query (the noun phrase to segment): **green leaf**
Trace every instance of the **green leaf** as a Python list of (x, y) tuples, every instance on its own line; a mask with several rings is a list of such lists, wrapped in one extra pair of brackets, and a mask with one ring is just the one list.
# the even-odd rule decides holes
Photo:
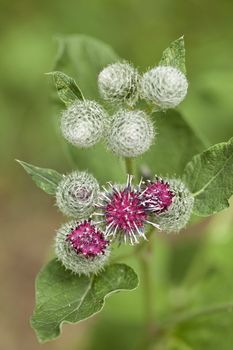
[(89, 317), (100, 311), (103, 307), (107, 296), (112, 293), (121, 290), (132, 290), (136, 288), (138, 284), (138, 279), (136, 273), (129, 266), (122, 264), (113, 264), (108, 266), (103, 272), (96, 276), (91, 277), (74, 275), (63, 267), (60, 262), (55, 259), (42, 269), (38, 276), (36, 282), (36, 307), (32, 318), (31, 323), (37, 334), (38, 339), (42, 342), (48, 341), (58, 337), (63, 323), (76, 323)]
[(186, 166), (183, 179), (184, 180), (195, 197), (194, 211), (196, 215), (203, 216), (207, 216), (218, 212), (228, 207), (229, 205), (229, 199), (233, 193), (233, 138), (226, 142), (220, 143), (213, 146), (199, 155), (194, 156), (192, 160)]
[(56, 171), (51, 169), (39, 168), (41, 167), (34, 166), (23, 161), (17, 160), (16, 160), (24, 169), (28, 174), (32, 176), (32, 178), (37, 185), (37, 186), (43, 190), (47, 193), (52, 195), (56, 193), (57, 186), (60, 181), (61, 181), (62, 177), (62, 175)]
[(186, 74), (185, 60), (185, 51), (184, 38), (183, 36), (178, 39), (172, 42), (168, 48), (163, 52), (161, 60), (158, 65), (171, 66), (172, 66), (178, 69), (185, 74)]
[(94, 98), (98, 97), (97, 80), (98, 74), (105, 66), (118, 60), (119, 58), (112, 48), (106, 44), (100, 41), (85, 35), (71, 35), (58, 38), (59, 48), (54, 70), (64, 71), (78, 81), (81, 89), (85, 97), (90, 98)]
[(84, 99), (81, 91), (77, 85), (74, 79), (73, 79), (67, 75), (62, 72), (56, 71), (52, 72), (47, 73), (47, 75), (52, 75), (53, 77), (54, 83), (59, 97), (67, 106), (73, 103), (76, 99), (82, 100)]
[(146, 163), (153, 172), (152, 175), (156, 174), (166, 176), (169, 174), (171, 176), (177, 175), (178, 176), (183, 174), (184, 168), (187, 163), (195, 154), (199, 153), (205, 149), (205, 146), (200, 138), (196, 135), (194, 131), (180, 113), (174, 110), (170, 110), (165, 113), (154, 113), (152, 117), (153, 117), (157, 131), (156, 140), (148, 152), (143, 156), (143, 160), (139, 158), (137, 161), (138, 165)]

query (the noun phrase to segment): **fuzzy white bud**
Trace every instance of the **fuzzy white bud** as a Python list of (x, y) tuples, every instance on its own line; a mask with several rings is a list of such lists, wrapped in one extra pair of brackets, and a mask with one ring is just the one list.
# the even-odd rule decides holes
[(109, 149), (110, 149), (117, 155), (125, 157), (135, 157), (140, 155), (147, 151), (150, 147), (154, 139), (155, 133), (153, 123), (149, 116), (143, 111), (139, 110), (129, 111), (121, 109), (113, 116), (112, 122), (109, 128), (107, 138), (107, 144)]
[(81, 101), (77, 100), (63, 112), (61, 119), (61, 130), (64, 137), (67, 141), (75, 146), (82, 147), (86, 148), (92, 146), (99, 141), (102, 137), (104, 133), (107, 118), (107, 114), (103, 108), (95, 101)]
[(188, 86), (188, 82), (185, 76), (182, 72), (175, 68), (170, 66), (159, 66), (150, 70), (144, 74), (141, 80), (140, 89), (140, 93), (142, 98), (144, 98), (147, 102), (156, 104), (163, 109), (175, 108), (185, 97), (187, 93)]
[(126, 103), (132, 106), (137, 102), (139, 95), (138, 88), (139, 84), (140, 76), (137, 70), (130, 64), (126, 62), (119, 62), (110, 65), (103, 69), (100, 73), (98, 77), (98, 85), (100, 94), (103, 99), (110, 102), (115, 103)]
[(169, 182), (170, 189), (173, 193), (172, 203), (167, 210), (160, 214), (156, 217), (156, 221), (159, 225), (161, 230), (168, 232), (178, 232), (185, 227), (189, 220), (193, 210), (194, 198), (188, 189), (182, 181), (178, 179), (167, 180), (168, 184)]
[(95, 210), (95, 205), (97, 201), (99, 193), (99, 185), (97, 181), (90, 173), (84, 172), (74, 171), (68, 175), (63, 178), (58, 185), (56, 193), (56, 204), (63, 214), (72, 217), (79, 219), (86, 218)]

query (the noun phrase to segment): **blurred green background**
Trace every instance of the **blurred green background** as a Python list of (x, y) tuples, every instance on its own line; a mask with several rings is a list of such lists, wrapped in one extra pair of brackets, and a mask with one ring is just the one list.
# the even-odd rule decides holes
[[(0, 37), (1, 43), (0, 66), (0, 153), (1, 161), (0, 184), (1, 241), (0, 250), (1, 293), (0, 304), (0, 348), (5, 350), (68, 349), (118, 349), (117, 341), (121, 333), (122, 349), (131, 349), (130, 339), (136, 342), (135, 334), (141, 323), (142, 314), (140, 289), (133, 297), (128, 293), (111, 297), (102, 316), (76, 326), (65, 326), (61, 339), (49, 344), (39, 345), (28, 323), (34, 301), (34, 278), (47, 255), (53, 239), (54, 231), (63, 219), (53, 206), (53, 200), (34, 186), (31, 181), (13, 160), (18, 158), (39, 166), (54, 168), (61, 171), (69, 171), (71, 167), (54, 125), (53, 111), (50, 100), (50, 86), (44, 73), (51, 70), (57, 50), (56, 36), (77, 33), (83, 33), (102, 40), (111, 45), (120, 56), (131, 61), (143, 70), (159, 61), (162, 52), (173, 40), (185, 34), (187, 68), (190, 85), (188, 96), (180, 108), (186, 119), (199, 135), (208, 140), (210, 144), (227, 140), (233, 135), (233, 44), (233, 26), (232, 22), (233, 2), (229, 0), (216, 1), (176, 0), (125, 0), (65, 1), (59, 0), (43, 1), (12, 1), (0, 0)], [(233, 246), (232, 227), (232, 210), (229, 209), (174, 239), (165, 239), (158, 234), (155, 255), (156, 312), (162, 317), (175, 308), (182, 308), (184, 304), (191, 307), (200, 301), (205, 305), (208, 300), (207, 294), (214, 295), (210, 299), (220, 303), (233, 300), (233, 288), (231, 280), (233, 265), (230, 258)], [(195, 324), (188, 324), (154, 347), (158, 350), (231, 349), (233, 341), (227, 341), (223, 333), (233, 326), (232, 313), (224, 317), (221, 313), (221, 327), (211, 319), (197, 319)], [(189, 294), (183, 286), (183, 278), (186, 273), (185, 267), (191, 264), (195, 282), (210, 277), (212, 284), (205, 286), (198, 282)], [(210, 343), (210, 334), (219, 337)], [(99, 172), (104, 171), (100, 161)], [(203, 275), (199, 276), (200, 270), (204, 270)]]

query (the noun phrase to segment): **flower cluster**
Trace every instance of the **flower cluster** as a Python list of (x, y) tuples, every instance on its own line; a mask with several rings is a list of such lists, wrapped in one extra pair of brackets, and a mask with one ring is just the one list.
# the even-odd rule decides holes
[(61, 130), (64, 137), (68, 142), (75, 146), (84, 148), (91, 147), (103, 139), (109, 149), (116, 155), (126, 157), (136, 157), (149, 150), (154, 141), (156, 134), (154, 124), (154, 120), (144, 111), (135, 107), (139, 99), (143, 99), (153, 107), (154, 105), (163, 110), (175, 107), (185, 98), (187, 92), (188, 84), (187, 80), (184, 74), (176, 68), (167, 66), (159, 66), (147, 71), (142, 77), (136, 68), (131, 64), (125, 61), (111, 64), (103, 69), (99, 74), (98, 79), (98, 86), (101, 97), (110, 104), (115, 113), (110, 116), (106, 110), (96, 101), (84, 100), (78, 100), (73, 103), (62, 113), (61, 122)]
[[(62, 213), (75, 219), (63, 225), (57, 232), (55, 245), (56, 255), (66, 268), (78, 274), (98, 273), (106, 264), (110, 254), (112, 242), (116, 241), (132, 244), (138, 244), (141, 237), (146, 239), (146, 225), (151, 225), (156, 228), (168, 232), (177, 232), (185, 226), (191, 215), (193, 204), (193, 198), (186, 186), (178, 179), (164, 179), (156, 177), (151, 181), (142, 181), (137, 185), (132, 184), (132, 176), (128, 175), (127, 183), (123, 185), (108, 183), (107, 188), (100, 189), (99, 183), (91, 174), (81, 171), (74, 171), (64, 177), (57, 186), (56, 197), (56, 204)], [(65, 139), (74, 146), (85, 148), (92, 146), (103, 139), (108, 149), (118, 156), (128, 158), (140, 156), (149, 149), (153, 143), (156, 135), (154, 121), (151, 116), (136, 104), (141, 100), (145, 100), (149, 105), (149, 110), (153, 111), (155, 106), (162, 110), (176, 107), (186, 96), (188, 85), (185, 75), (175, 67), (165, 66), (160, 66), (153, 68), (141, 76), (138, 70), (131, 64), (124, 61), (108, 65), (98, 75), (98, 85), (100, 96), (107, 102), (106, 107), (115, 112), (111, 115), (96, 101), (76, 99), (61, 115), (61, 131)]]
[[(133, 177), (128, 175), (127, 183), (123, 185), (108, 183), (108, 188), (103, 186), (103, 191), (99, 190), (97, 181), (92, 175), (82, 172), (73, 172), (62, 179), (57, 188), (57, 198), (59, 198), (59, 208), (67, 215), (76, 213), (76, 219), (62, 226), (57, 232), (55, 248), (57, 256), (64, 266), (74, 272), (87, 274), (96, 273), (102, 269), (109, 259), (111, 242), (117, 241), (132, 244), (138, 244), (141, 237), (146, 239), (146, 233), (145, 228), (147, 224), (167, 232), (179, 231), (186, 225), (191, 215), (193, 203), (193, 198), (186, 186), (178, 179), (167, 180), (157, 177), (152, 181), (142, 181), (136, 186), (132, 184)], [(84, 217), (86, 220), (77, 220)]]

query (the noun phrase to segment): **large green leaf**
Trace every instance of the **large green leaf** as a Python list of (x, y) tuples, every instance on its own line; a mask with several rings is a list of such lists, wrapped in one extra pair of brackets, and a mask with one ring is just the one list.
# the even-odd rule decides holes
[(83, 96), (81, 91), (77, 85), (74, 79), (70, 77), (62, 72), (56, 71), (52, 72), (47, 73), (47, 75), (52, 75), (57, 92), (57, 93), (59, 97), (67, 106), (71, 104), (76, 100), (78, 99), (83, 100)]
[(89, 277), (85, 276), (78, 276), (73, 274), (64, 268), (61, 264), (55, 259), (42, 269), (37, 278), (36, 285), (36, 306), (34, 314), (32, 317), (31, 323), (37, 334), (39, 340), (43, 342), (51, 340), (59, 336), (62, 323), (76, 323), (89, 317), (99, 312), (103, 308), (106, 297), (112, 293), (121, 290), (132, 290), (136, 288), (138, 284), (138, 279), (136, 273), (129, 266), (122, 264), (113, 264), (108, 266), (103, 272), (96, 276)]
[(54, 170), (50, 169), (41, 168), (19, 160), (16, 160), (24, 169), (29, 175), (31, 175), (33, 180), (37, 185), (39, 187), (47, 193), (52, 195), (56, 193), (57, 186), (58, 184), (61, 180), (63, 175)]
[(194, 156), (192, 160), (186, 166), (184, 174), (184, 180), (187, 184), (195, 197), (194, 211), (197, 215), (206, 216), (213, 214), (222, 210), (229, 206), (228, 200), (233, 193), (233, 138), (226, 142), (220, 143), (213, 146), (199, 155)]
[(153, 172), (159, 175), (167, 176), (168, 173), (171, 177), (176, 174), (178, 176), (183, 174), (184, 167), (191, 158), (196, 154), (201, 152), (205, 147), (203, 143), (179, 112), (173, 110), (169, 110), (165, 113), (154, 113), (153, 116), (157, 133), (155, 143), (147, 153), (143, 156), (143, 160), (139, 158), (137, 162), (139, 164), (146, 163)]
[(159, 65), (172, 66), (178, 69), (184, 73), (185, 75), (186, 73), (185, 60), (185, 51), (184, 38), (183, 36), (178, 39), (172, 42), (168, 48), (163, 52), (162, 57), (159, 63)]
[(81, 90), (86, 98), (94, 98), (98, 97), (97, 82), (97, 78), (100, 71), (107, 65), (114, 62), (119, 59), (117, 55), (111, 47), (101, 41), (85, 35), (71, 35), (59, 38), (59, 49), (54, 69), (55, 70), (63, 71), (71, 76), (78, 81), (78, 85), (80, 86)]

